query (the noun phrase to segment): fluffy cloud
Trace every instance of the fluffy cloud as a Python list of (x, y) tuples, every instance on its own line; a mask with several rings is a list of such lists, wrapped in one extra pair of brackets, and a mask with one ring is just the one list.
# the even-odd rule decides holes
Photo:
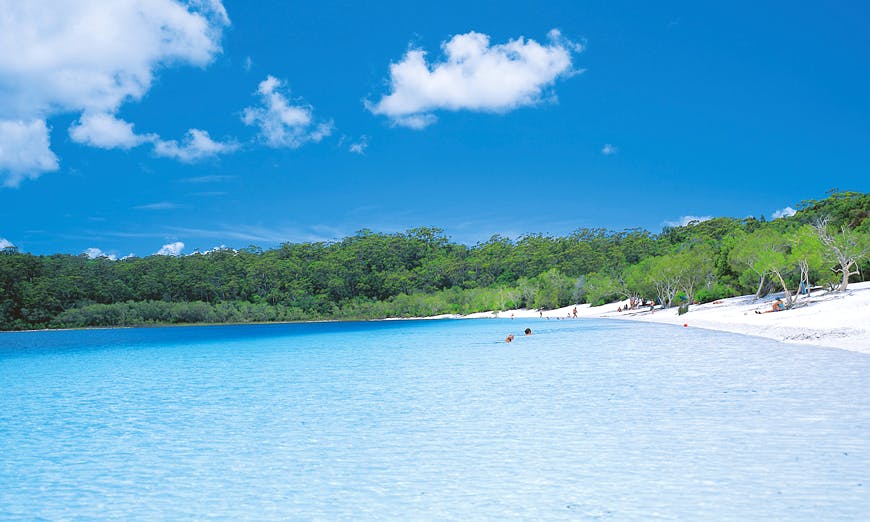
[(91, 247), (87, 249), (83, 252), (88, 258), (93, 259), (99, 258), (101, 257), (105, 257), (111, 260), (117, 260), (117, 256), (113, 254), (109, 254), (105, 253), (98, 248)]
[(276, 148), (297, 148), (309, 142), (319, 142), (325, 137), (330, 135), (332, 131), (332, 122), (315, 123), (313, 117), (313, 108), (309, 105), (294, 105), (289, 102), (286, 96), (278, 90), (284, 85), (277, 79), (270, 75), (259, 84), (257, 92), (261, 99), (262, 105), (258, 107), (247, 107), (242, 114), (242, 120), (246, 125), (259, 127), (259, 136), (268, 146)]
[[(190, 0), (185, 4), (178, 0), (126, 0), (28, 1), (0, 0), (0, 130), (0, 173), (6, 185), (16, 185), (25, 177), (34, 178), (45, 172), (57, 169), (57, 159), (48, 147), (47, 118), (60, 113), (84, 112), (85, 116), (69, 130), (77, 142), (104, 148), (128, 148), (144, 141), (133, 133), (131, 125), (113, 117), (123, 102), (140, 100), (152, 85), (155, 70), (161, 66), (185, 63), (205, 67), (219, 51), (222, 31), (230, 22), (220, 0)], [(34, 144), (13, 154), (15, 142), (9, 139), (10, 127), (18, 126), (38, 140)]]
[(69, 130), (70, 137), (76, 142), (100, 148), (110, 149), (114, 148), (129, 149), (137, 146), (143, 143), (158, 140), (157, 136), (152, 134), (146, 135), (137, 135), (133, 130), (133, 124), (123, 121), (108, 113), (85, 113), (76, 124), (72, 125)]
[(85, 113), (78, 122), (70, 127), (70, 136), (74, 141), (96, 147), (108, 149), (119, 148), (126, 150), (145, 143), (153, 143), (155, 155), (177, 159), (183, 162), (191, 163), (202, 159), (232, 152), (240, 148), (235, 141), (218, 142), (211, 139), (207, 131), (196, 129), (189, 129), (181, 143), (175, 140), (163, 140), (156, 134), (139, 135), (134, 132), (132, 124), (105, 113), (93, 114)]
[(776, 211), (772, 215), (772, 219), (779, 219), (784, 217), (788, 217), (792, 216), (796, 214), (796, 210), (790, 207), (786, 207)]
[(6, 186), (14, 187), (19, 185), (23, 179), (38, 177), (42, 172), (58, 170), (58, 160), (55, 154), (49, 149), (49, 132), (44, 120), (35, 119), (28, 121), (8, 121), (0, 120), (0, 180)]
[(14, 244), (13, 244), (4, 238), (0, 238), (0, 249), (8, 248), (10, 247), (14, 247)]
[(680, 217), (678, 220), (672, 221), (668, 221), (664, 224), (671, 227), (677, 227), (686, 226), (693, 223), (693, 222), (698, 223), (713, 219), (713, 216), (696, 216), (689, 215)]
[(607, 156), (615, 154), (618, 150), (617, 147), (616, 147), (611, 144), (605, 144), (601, 150), (601, 153)]
[(184, 243), (179, 241), (180, 242), (176, 242), (163, 245), (155, 254), (156, 255), (179, 256), (185, 247)]
[(159, 139), (155, 144), (154, 151), (156, 155), (171, 158), (190, 163), (201, 159), (231, 152), (238, 149), (238, 144), (232, 141), (224, 142), (218, 142), (211, 139), (207, 131), (196, 129), (190, 129), (181, 144), (174, 140), (163, 141)]
[(555, 29), (548, 34), (548, 45), (543, 45), (533, 40), (520, 37), (504, 44), (490, 45), (490, 36), (474, 32), (456, 35), (441, 45), (444, 56), (443, 62), (427, 63), (425, 50), (410, 49), (400, 62), (390, 64), (390, 92), (375, 103), (367, 102), (366, 106), (372, 113), (389, 117), (394, 124), (419, 129), (434, 123), (436, 118), (433, 112), (439, 110), (466, 110), (496, 112), (506, 112), (522, 106), (534, 105), (553, 96), (548, 90), (558, 78), (572, 75), (575, 71), (572, 67), (573, 54), (582, 50), (581, 46), (566, 39)]

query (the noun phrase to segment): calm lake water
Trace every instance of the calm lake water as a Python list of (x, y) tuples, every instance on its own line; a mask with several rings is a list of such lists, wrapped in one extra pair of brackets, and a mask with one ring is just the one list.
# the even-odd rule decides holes
[[(137, 329), (0, 334), (0, 519), (165, 518), (348, 519), (567, 519), (866, 520), (870, 511), (870, 356), (693, 329), (612, 321), (512, 320), (419, 321)], [(518, 335), (511, 345), (502, 341), (510, 331)], [(527, 325), (535, 330), (531, 337), (519, 335)]]

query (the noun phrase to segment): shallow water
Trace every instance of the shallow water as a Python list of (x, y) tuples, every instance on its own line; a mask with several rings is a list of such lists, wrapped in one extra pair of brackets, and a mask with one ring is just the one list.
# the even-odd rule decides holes
[[(870, 510), (870, 357), (862, 354), (670, 326), (609, 321), (462, 320), (0, 333), (0, 519), (146, 518), (369, 519), (720, 519), (865, 519)], [(509, 331), (519, 335), (511, 345), (501, 341)], [(530, 338), (518, 334), (528, 325), (536, 331)]]

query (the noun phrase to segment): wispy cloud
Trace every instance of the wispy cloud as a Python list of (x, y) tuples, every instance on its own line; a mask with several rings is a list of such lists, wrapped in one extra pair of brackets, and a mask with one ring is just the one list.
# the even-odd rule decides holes
[(556, 97), (550, 89), (556, 80), (576, 73), (572, 66), (573, 54), (582, 51), (581, 46), (563, 37), (556, 29), (549, 31), (547, 45), (521, 37), (503, 44), (491, 45), (489, 35), (473, 32), (456, 35), (441, 45), (444, 56), (442, 61), (427, 63), (426, 50), (411, 48), (399, 62), (390, 64), (390, 92), (374, 103), (366, 101), (366, 108), (374, 114), (386, 116), (396, 125), (419, 129), (425, 128), (436, 121), (435, 112), (441, 110), (457, 111), (464, 110), (504, 113), (523, 106), (531, 106)]
[(362, 135), (359, 140), (349, 145), (348, 150), (349, 152), (361, 155), (364, 155), (366, 150), (368, 146), (368, 138), (366, 135)]
[(665, 224), (671, 227), (677, 227), (686, 226), (693, 223), (698, 223), (713, 219), (713, 216), (699, 216), (687, 215), (681, 217), (676, 220), (672, 221), (666, 221)]
[(262, 102), (261, 106), (245, 108), (242, 114), (242, 121), (249, 126), (256, 126), (259, 130), (259, 136), (267, 146), (275, 148), (297, 148), (309, 142), (317, 143), (331, 134), (333, 125), (331, 121), (325, 122), (315, 122), (313, 115), (313, 108), (309, 105), (301, 104), (293, 105), (280, 90), (284, 86), (281, 81), (270, 75), (259, 84), (257, 92)]
[(236, 176), (228, 175), (207, 175), (203, 176), (184, 178), (180, 179), (177, 181), (188, 183), (213, 183), (217, 182), (228, 181), (236, 178)]
[(608, 143), (609, 144), (605, 144), (601, 150), (601, 153), (606, 156), (614, 155), (618, 152), (618, 148), (613, 145)]
[(788, 217), (792, 216), (796, 214), (796, 210), (788, 206), (784, 208), (773, 212), (772, 217), (774, 219), (779, 219), (784, 217)]
[(121, 230), (107, 231), (89, 230), (83, 235), (67, 236), (71, 239), (86, 239), (92, 241), (109, 241), (114, 238), (133, 239), (148, 239), (159, 238), (173, 245), (182, 243), (176, 239), (182, 237), (189, 241), (212, 240), (216, 243), (239, 241), (262, 244), (276, 244), (286, 242), (318, 242), (338, 240), (353, 233), (356, 229), (351, 227), (343, 228), (331, 225), (319, 224), (301, 227), (292, 225), (269, 226), (223, 223), (211, 228), (165, 226), (152, 230), (144, 230), (129, 231)]
[(133, 207), (134, 209), (141, 210), (168, 210), (180, 208), (180, 205), (176, 203), (165, 201), (161, 202), (157, 202), (149, 204), (141, 205)]
[(315, 242), (336, 240), (347, 235), (347, 231), (326, 225), (313, 225), (302, 228), (292, 226), (272, 227), (245, 225), (223, 225), (213, 229), (181, 227), (169, 227), (168, 230), (175, 234), (187, 237), (208, 238), (222, 240), (235, 240), (259, 243), (274, 243), (311, 241)]

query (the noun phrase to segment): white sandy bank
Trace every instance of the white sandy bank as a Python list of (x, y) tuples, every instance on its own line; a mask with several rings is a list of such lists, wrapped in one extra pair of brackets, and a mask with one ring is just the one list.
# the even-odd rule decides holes
[[(775, 339), (779, 341), (845, 349), (870, 354), (870, 282), (850, 284), (845, 293), (814, 291), (811, 296), (800, 298), (794, 309), (757, 315), (755, 311), (770, 310), (772, 302), (783, 294), (774, 294), (762, 299), (746, 296), (725, 299), (711, 303), (691, 306), (687, 314), (679, 316), (676, 308), (651, 312), (646, 308), (640, 311), (617, 312), (617, 308), (626, 303), (615, 303), (593, 308), (588, 305), (576, 305), (578, 317), (608, 318), (654, 322), (714, 330)], [(571, 306), (542, 312), (524, 309), (472, 314), (462, 317), (469, 318), (546, 318), (555, 319), (572, 317), (575, 306)]]

